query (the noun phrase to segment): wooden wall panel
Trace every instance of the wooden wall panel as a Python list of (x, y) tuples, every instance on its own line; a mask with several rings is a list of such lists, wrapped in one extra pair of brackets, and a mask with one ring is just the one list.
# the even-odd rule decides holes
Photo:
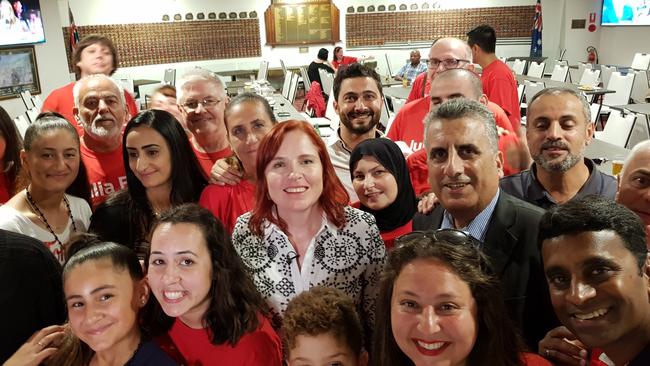
[[(234, 58), (257, 57), (261, 56), (260, 33), (260, 21), (255, 19), (213, 20), (149, 23), (82, 26), (77, 27), (80, 38), (91, 33), (103, 34), (113, 41), (118, 51), (120, 67), (126, 67), (168, 63)], [(70, 61), (71, 53), (69, 41), (68, 28), (64, 26), (63, 31), (67, 54)], [(72, 65), (69, 65), (72, 73)]]
[(533, 23), (534, 6), (513, 6), (511, 7), (497, 7), (462, 9), (439, 9), (423, 11), (410, 11), (363, 13), (346, 14), (346, 44), (348, 48), (354, 47), (379, 46), (388, 43), (398, 43), (431, 41), (441, 37), (455, 37), (466, 39), (466, 33), (475, 27), (482, 24), (488, 24), (495, 28), (498, 38), (530, 37)]

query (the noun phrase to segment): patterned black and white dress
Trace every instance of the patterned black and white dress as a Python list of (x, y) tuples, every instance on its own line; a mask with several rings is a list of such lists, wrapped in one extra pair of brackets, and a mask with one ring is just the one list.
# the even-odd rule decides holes
[(290, 300), (298, 294), (315, 286), (333, 287), (341, 290), (355, 300), (366, 329), (370, 331), (374, 328), (375, 303), (378, 293), (378, 284), (386, 257), (385, 247), (374, 219), (372, 215), (350, 207), (345, 207), (346, 222), (342, 228), (337, 228), (323, 216), (323, 225), (308, 247), (301, 268), (297, 263), (295, 251), (286, 234), (278, 227), (270, 222), (265, 225), (264, 237), (255, 236), (249, 229), (250, 212), (239, 217), (232, 234), (233, 244), (250, 272), (256, 286), (271, 309), (276, 328)]

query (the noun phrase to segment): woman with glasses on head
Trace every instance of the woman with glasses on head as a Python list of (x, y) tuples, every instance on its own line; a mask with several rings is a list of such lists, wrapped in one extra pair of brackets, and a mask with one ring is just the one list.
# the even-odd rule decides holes
[(264, 138), (259, 147), (256, 166), (258, 182), (256, 190), (256, 207), (238, 219), (233, 232), (233, 243), (251, 274), (258, 290), (272, 309), (276, 328), (281, 325), (281, 317), (289, 301), (299, 293), (317, 285), (338, 288), (352, 297), (360, 310), (369, 333), (374, 323), (374, 304), (376, 296), (376, 285), (385, 257), (385, 249), (372, 215), (347, 206), (349, 197), (336, 175), (323, 142), (309, 123), (301, 121), (291, 120), (277, 124)]
[(392, 141), (388, 139), (370, 139), (359, 143), (351, 153), (349, 165), (352, 183), (360, 202), (351, 204), (371, 214), (375, 217), (383, 240), (387, 248), (392, 248), (395, 238), (412, 231), (412, 219), (417, 210), (417, 201), (403, 154), (398, 146)]
[(159, 110), (148, 110), (140, 113), (128, 122), (123, 134), (123, 157), (128, 188), (114, 194), (98, 207), (92, 217), (90, 231), (97, 233), (102, 239), (125, 245), (132, 248), (141, 254), (143, 249), (140, 245), (148, 243), (150, 229), (155, 218), (162, 212), (176, 205), (188, 202), (196, 202), (207, 182), (193, 152), (184, 130), (178, 121), (168, 112)]
[(377, 326), (372, 357), (375, 366), (400, 366), (404, 365), (427, 366), (439, 365), (494, 366), (550, 366), (549, 362), (534, 354), (522, 353), (523, 345), (512, 322), (508, 316), (498, 279), (493, 275), (487, 258), (479, 249), (481, 243), (461, 231), (453, 229), (443, 229), (433, 232), (413, 232), (397, 239), (395, 247), (389, 256), (382, 276), (377, 307)]
[(0, 107), (0, 204), (7, 202), (15, 193), (17, 176), (21, 166), (20, 157), (20, 153), (22, 146), (18, 132), (12, 120), (3, 107)]
[(80, 140), (75, 128), (57, 113), (47, 112), (39, 115), (26, 131), (20, 156), (22, 163), (22, 171), (19, 180), (24, 189), (18, 192), (4, 205), (0, 206), (0, 228), (33, 237), (43, 242), (62, 264), (64, 260), (64, 244), (74, 232), (84, 232), (88, 229), (91, 213), (89, 188), (85, 169), (80, 157)]
[[(199, 201), (200, 205), (210, 210), (224, 225), (230, 234), (232, 232), (237, 218), (243, 214), (253, 209), (255, 200), (255, 188), (257, 180), (256, 171), (256, 163), (257, 153), (261, 139), (266, 135), (277, 122), (272, 109), (265, 98), (256, 94), (246, 93), (239, 95), (230, 101), (224, 113), (224, 119), (230, 145), (234, 155), (216, 163), (221, 173), (233, 185), (209, 185), (203, 192)], [(226, 169), (221, 169), (220, 163), (224, 165)]]

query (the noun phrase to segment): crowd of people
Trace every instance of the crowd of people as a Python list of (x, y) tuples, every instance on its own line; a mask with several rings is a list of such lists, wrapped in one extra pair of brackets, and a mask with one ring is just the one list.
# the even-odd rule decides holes
[[(138, 112), (131, 97), (109, 76), (119, 67), (113, 42), (99, 34), (83, 38), (73, 56), (80, 79), (53, 92), (44, 103), (43, 112), (20, 139), (7, 113), (0, 108), (0, 267), (0, 305), (8, 316), (0, 340), (0, 362), (7, 366), (47, 365), (418, 365), (581, 365), (634, 366), (650, 364), (650, 262), (647, 258), (650, 226), (650, 140), (634, 146), (618, 178), (603, 173), (583, 154), (595, 131), (584, 96), (569, 89), (546, 88), (528, 102), (526, 132), (511, 102), (512, 74), (494, 55), (495, 33), (490, 26), (480, 26), (468, 33), (469, 43), (455, 37), (436, 40), (430, 48), (426, 71), (413, 80), (414, 100), (404, 106), (386, 136), (377, 128), (384, 103), (381, 78), (375, 71), (335, 51), (336, 72), (331, 98), (341, 122), (335, 134), (324, 140), (307, 121), (290, 120), (279, 123), (265, 98), (248, 92), (229, 99), (221, 80), (203, 69), (191, 70), (178, 81), (177, 89), (166, 86), (155, 92), (153, 108)], [(482, 65), (483, 75), (474, 74), (474, 63)], [(319, 56), (322, 65), (329, 58), (325, 49)]]

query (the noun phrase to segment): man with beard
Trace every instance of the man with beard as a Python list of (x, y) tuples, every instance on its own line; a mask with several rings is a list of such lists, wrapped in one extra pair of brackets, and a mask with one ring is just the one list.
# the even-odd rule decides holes
[(334, 100), (333, 105), (340, 119), (340, 124), (336, 134), (332, 135), (327, 142), (327, 149), (337, 174), (349, 194), (352, 201), (356, 201), (357, 197), (351, 182), (349, 167), (349, 160), (351, 152), (361, 141), (384, 136), (375, 128), (379, 122), (383, 105), (383, 95), (380, 76), (372, 69), (361, 64), (355, 63), (344, 68), (340, 68), (334, 80), (333, 91)]
[(127, 186), (122, 154), (122, 128), (130, 117), (127, 109), (123, 89), (111, 78), (103, 74), (87, 75), (77, 82), (73, 88), (74, 104), (73, 113), (78, 124), (84, 127), (84, 131), (80, 147), (82, 160), (86, 168), (90, 186), (93, 208), (106, 199), (108, 195)]
[(569, 201), (574, 198), (589, 195), (597, 195), (613, 199), (616, 193), (617, 187), (615, 178), (599, 171), (593, 162), (584, 156), (585, 147), (592, 141), (595, 126), (591, 121), (589, 105), (584, 97), (576, 91), (566, 88), (547, 88), (536, 94), (528, 104), (526, 136), (530, 152), (534, 162), (530, 169), (502, 179), (500, 184), (501, 190), (544, 209)]
[(482, 103), (464, 98), (453, 98), (441, 104), (437, 109), (430, 112), (425, 121), (425, 147), (428, 159), (429, 182), (439, 203), (429, 215), (416, 214), (413, 220), (413, 230), (456, 229), (456, 235), (469, 235), (483, 242), (481, 249), (490, 257), (494, 272), (500, 278), (510, 316), (520, 328), (528, 345), (533, 348), (537, 343), (555, 323), (541, 266), (540, 254), (536, 244), (537, 226), (543, 210), (511, 196), (499, 189), (499, 172), (503, 163), (502, 154), (498, 149), (498, 134), (493, 114)]
[(191, 134), (190, 142), (201, 166), (207, 177), (210, 177), (212, 167), (218, 160), (233, 155), (227, 137), (227, 132), (224, 121), (224, 112), (228, 99), (223, 83), (208, 71), (197, 68), (185, 74), (180, 81), (177, 91), (178, 101), (184, 126)]

